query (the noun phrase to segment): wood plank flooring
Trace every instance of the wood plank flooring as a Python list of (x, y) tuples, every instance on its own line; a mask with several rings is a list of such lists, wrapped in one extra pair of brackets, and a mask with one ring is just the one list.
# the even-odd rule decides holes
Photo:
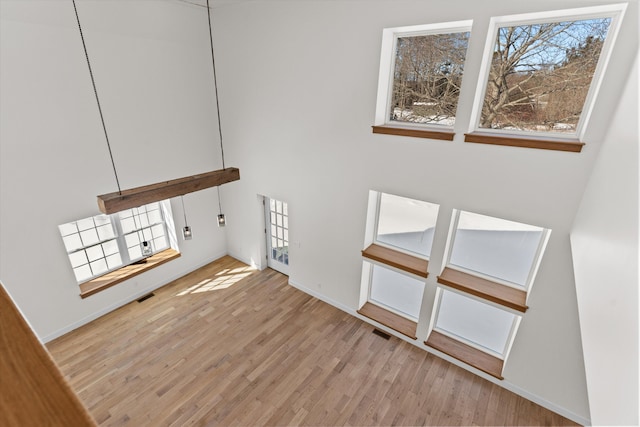
[(50, 343), (48, 348), (71, 385), (99, 424), (106, 426), (224, 425), (235, 426), (277, 425), (341, 426), (396, 425), (576, 425), (570, 421), (504, 389), (394, 337), (387, 340), (373, 333), (373, 327), (288, 285), (287, 277), (272, 270), (255, 271), (231, 257), (225, 257), (155, 291), (155, 296), (140, 303), (133, 302)]

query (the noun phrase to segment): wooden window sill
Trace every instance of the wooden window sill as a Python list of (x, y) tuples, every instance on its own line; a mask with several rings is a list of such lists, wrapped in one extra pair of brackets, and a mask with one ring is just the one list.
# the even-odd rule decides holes
[(159, 266), (176, 258), (180, 257), (180, 253), (172, 249), (166, 249), (147, 258), (145, 263), (135, 264), (131, 264), (84, 283), (80, 284), (80, 295), (83, 299), (142, 273)]
[(427, 260), (375, 244), (372, 244), (364, 250), (362, 252), (363, 257), (374, 260), (401, 270), (424, 278), (428, 278), (428, 260)]
[(446, 267), (443, 271), (437, 278), (437, 282), (458, 290), (468, 293), (492, 302), (505, 306), (523, 313), (527, 311), (526, 300), (526, 292), (524, 291), (466, 273)]
[(425, 343), (427, 345), (467, 364), (475, 368), (499, 379), (503, 380), (502, 372), (504, 363), (502, 359), (492, 356), (482, 351), (449, 337), (436, 331), (432, 331)]
[(433, 139), (452, 141), (454, 137), (454, 131), (437, 131), (425, 129), (406, 128), (384, 125), (372, 126), (373, 133), (382, 134), (413, 137)]
[(518, 147), (543, 149), (550, 150), (573, 152), (581, 152), (582, 148), (585, 144), (578, 141), (564, 141), (548, 139), (539, 139), (523, 138), (516, 136), (500, 136), (474, 132), (465, 134), (465, 142), (488, 144)]
[(413, 339), (417, 339), (416, 330), (417, 332), (417, 323), (371, 303), (367, 302), (357, 312), (362, 315), (388, 327), (396, 331)]

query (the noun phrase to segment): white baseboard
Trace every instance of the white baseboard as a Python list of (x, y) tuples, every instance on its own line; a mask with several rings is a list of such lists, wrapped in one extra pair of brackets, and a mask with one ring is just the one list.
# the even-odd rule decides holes
[(460, 361), (425, 345), (421, 339), (413, 340), (371, 319), (357, 313), (357, 309), (348, 307), (341, 303), (333, 300), (305, 286), (290, 279), (288, 284), (312, 296), (362, 320), (389, 334), (394, 336), (437, 356), (451, 363), (475, 374), (520, 396), (545, 408), (584, 426), (592, 425), (590, 420), (574, 413), (526, 390), (506, 380), (499, 380)]
[(202, 260), (185, 270), (174, 274), (167, 279), (160, 283), (155, 284), (138, 291), (131, 295), (121, 300), (107, 306), (85, 317), (41, 338), (40, 341), (45, 344), (101, 317), (125, 305), (138, 299), (195, 270), (228, 254), (226, 252), (215, 256)]

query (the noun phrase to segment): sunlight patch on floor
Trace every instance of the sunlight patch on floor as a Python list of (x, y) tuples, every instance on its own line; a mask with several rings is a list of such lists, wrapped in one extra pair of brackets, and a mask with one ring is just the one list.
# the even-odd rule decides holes
[(218, 290), (227, 289), (241, 280), (251, 275), (256, 269), (248, 265), (247, 267), (240, 267), (232, 269), (225, 269), (215, 274), (215, 276), (201, 281), (198, 283), (180, 292), (175, 296), (183, 296), (189, 294), (193, 294), (213, 291)]

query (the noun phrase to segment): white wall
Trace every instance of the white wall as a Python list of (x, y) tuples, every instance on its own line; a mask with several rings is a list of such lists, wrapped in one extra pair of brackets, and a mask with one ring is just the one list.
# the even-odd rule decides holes
[[(247, 261), (261, 257), (260, 215), (255, 195), (262, 194), (288, 202), (290, 215), (290, 282), (353, 313), (358, 308), (368, 191), (372, 189), (441, 204), (418, 332), (417, 346), (426, 338), (434, 294), (435, 282), (443, 257), (446, 233), (453, 207), (549, 228), (554, 230), (528, 302), (530, 307), (523, 320), (504, 371), (503, 385), (581, 422), (588, 423), (589, 410), (569, 238), (570, 229), (590, 173), (622, 91), (637, 45), (637, 2), (630, 3), (625, 20), (584, 142), (588, 143), (581, 154), (462, 143), (462, 133), (467, 129), (489, 16), (593, 5), (592, 0), (498, 1), (453, 0), (446, 3), (425, 1), (289, 1), (249, 2), (220, 7), (214, 18), (214, 37), (218, 42), (220, 94), (229, 162), (241, 168), (242, 176), (228, 202), (230, 254)], [(455, 141), (449, 142), (372, 134), (382, 28), (474, 19)]]
[(571, 234), (580, 321), (592, 422), (596, 425), (639, 425), (638, 364), (638, 231), (638, 154), (638, 60), (636, 55), (635, 65), (625, 89), (624, 94), (598, 158), (581, 203)]
[[(581, 154), (462, 143), (462, 133), (466, 130), (489, 16), (594, 4), (591, 0), (448, 1), (271, 1), (231, 3), (217, 9), (213, 18), (227, 165), (241, 168), (241, 180), (221, 187), (227, 219), (228, 251), (239, 258), (263, 266), (264, 238), (258, 193), (290, 203), (291, 282), (351, 312), (358, 308), (368, 192), (372, 189), (434, 202), (441, 205), (418, 331), (418, 346), (426, 337), (450, 214), (456, 208), (551, 228), (553, 232), (529, 300), (529, 306), (505, 368), (503, 385), (579, 421), (588, 423), (589, 411), (569, 235), (583, 193), (621, 95), (637, 46), (637, 1), (631, 2), (586, 137), (587, 145)], [(215, 228), (216, 190), (207, 190), (184, 197), (195, 238), (182, 245), (182, 258), (81, 301), (56, 225), (97, 213), (95, 195), (116, 190), (114, 179), (70, 2), (0, 0), (0, 278), (42, 339), (47, 340), (226, 252), (225, 231)], [(179, 1), (83, 1), (78, 5), (123, 189), (219, 168), (220, 163), (204, 9)], [(474, 26), (454, 142), (372, 135), (382, 28), (474, 18)], [(173, 200), (177, 228), (182, 227), (181, 207)], [(635, 99), (624, 98), (622, 108)]]
[[(215, 218), (218, 211), (216, 188), (189, 194), (184, 200), (195, 239), (181, 244), (182, 257), (82, 301), (57, 228), (59, 224), (98, 214), (96, 195), (117, 190), (71, 1), (0, 1), (0, 279), (44, 342), (226, 253), (225, 231), (216, 227)], [(78, 8), (122, 189), (218, 169), (221, 165), (215, 111), (206, 9), (179, 2), (117, 1), (91, 2), (80, 0)], [(184, 224), (179, 198), (171, 201), (178, 233)]]

